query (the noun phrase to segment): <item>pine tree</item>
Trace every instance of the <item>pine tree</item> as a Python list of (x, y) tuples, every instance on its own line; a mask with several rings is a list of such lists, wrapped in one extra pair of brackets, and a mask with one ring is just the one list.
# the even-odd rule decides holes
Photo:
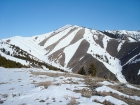
[(78, 74), (85, 75), (86, 75), (86, 73), (83, 65), (82, 67), (78, 72)]
[(92, 76), (96, 76), (96, 68), (94, 64), (93, 63), (89, 65), (89, 68), (88, 73)]

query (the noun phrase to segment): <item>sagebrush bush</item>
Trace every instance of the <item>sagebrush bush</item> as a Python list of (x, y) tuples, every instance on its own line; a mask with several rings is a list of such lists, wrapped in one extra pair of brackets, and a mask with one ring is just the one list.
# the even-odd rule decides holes
[(44, 81), (46, 82), (41, 82), (37, 83), (37, 86), (45, 86), (43, 87), (47, 89), (51, 84), (52, 86), (52, 82), (50, 81)]
[(87, 97), (88, 98), (92, 96), (92, 91), (90, 91), (86, 89), (82, 89), (81, 91), (81, 95), (84, 97)]
[(71, 101), (66, 105), (77, 105), (81, 103), (77, 102), (75, 97), (71, 97)]

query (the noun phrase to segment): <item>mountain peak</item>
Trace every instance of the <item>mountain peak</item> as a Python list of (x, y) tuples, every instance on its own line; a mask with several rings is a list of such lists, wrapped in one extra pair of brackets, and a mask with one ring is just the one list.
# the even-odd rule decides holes
[[(33, 62), (30, 60), (31, 59), (38, 61), (47, 63), (48, 64), (64, 70), (67, 71), (72, 71), (76, 73), (82, 68), (83, 66), (85, 71), (89, 71), (89, 65), (93, 63), (97, 69), (96, 74), (97, 76), (114, 80), (118, 80), (122, 82), (126, 82), (126, 80), (132, 83), (140, 84), (138, 74), (139, 76), (138, 72), (140, 68), (140, 56), (139, 52), (140, 50), (140, 46), (139, 48), (140, 42), (139, 43), (140, 38), (137, 35), (133, 34), (131, 35), (127, 33), (137, 33), (134, 31), (119, 30), (109, 31), (105, 31), (93, 30), (93, 29), (81, 26), (67, 24), (67, 25), (64, 26), (56, 30), (46, 34), (30, 37), (17, 37), (5, 39), (2, 40), (6, 42), (5, 44), (0, 43), (0, 54), (8, 59), (20, 62), (24, 65), (31, 65)], [(135, 70), (134, 74), (131, 75), (130, 69), (131, 70), (133, 70), (133, 66), (135, 62)], [(135, 75), (138, 79), (131, 81), (133, 77), (133, 75)], [(29, 55), (30, 59), (27, 59), (28, 57)], [(126, 35), (124, 34), (122, 33), (126, 33)], [(11, 53), (8, 55), (6, 54)], [(123, 74), (121, 73), (126, 72)], [(129, 77), (130, 79), (126, 78)]]

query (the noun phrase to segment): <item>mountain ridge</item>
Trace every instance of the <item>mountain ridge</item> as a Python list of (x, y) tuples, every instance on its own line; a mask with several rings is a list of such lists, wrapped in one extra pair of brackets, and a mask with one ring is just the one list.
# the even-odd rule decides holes
[[(140, 84), (139, 79), (140, 81), (140, 75), (138, 75), (138, 74), (140, 67), (138, 66), (132, 66), (133, 64), (138, 65), (140, 60), (139, 59), (140, 55), (139, 54), (140, 49), (138, 46), (140, 45), (139, 38), (132, 35), (128, 35), (126, 31), (125, 30), (126, 34), (124, 34), (124, 32), (120, 34), (119, 31), (108, 31), (104, 31), (104, 32), (97, 30), (91, 30), (93, 29), (74, 25), (67, 25), (63, 27), (49, 33), (44, 34), (42, 35), (38, 35), (31, 37), (22, 37), (18, 36), (10, 38), (4, 39), (2, 39), (2, 42), (5, 42), (5, 45), (1, 44), (1, 48), (5, 48), (10, 50), (10, 54), (11, 52), (12, 54), (12, 48), (11, 51), (6, 45), (9, 44), (15, 45), (42, 61), (61, 69), (68, 71), (72, 71), (76, 73), (77, 73), (79, 69), (83, 66), (85, 67), (85, 71), (88, 71), (90, 63), (95, 63), (96, 65), (97, 70), (97, 74), (96, 74), (98, 77), (107, 78), (115, 80), (118, 80), (125, 83), (126, 81), (137, 84)], [(130, 68), (128, 66), (137, 67), (134, 74), (127, 73), (127, 71), (132, 71), (130, 70), (126, 70)], [(140, 36), (139, 32), (134, 32), (130, 31), (133, 33), (138, 33)], [(135, 80), (132, 80), (133, 77), (135, 77)]]

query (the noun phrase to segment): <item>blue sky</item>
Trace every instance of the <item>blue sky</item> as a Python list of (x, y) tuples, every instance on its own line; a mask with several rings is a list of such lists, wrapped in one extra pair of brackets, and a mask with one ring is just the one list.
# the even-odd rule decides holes
[(100, 30), (140, 30), (140, 0), (0, 0), (0, 39), (19, 35), (20, 36), (30, 36), (47, 33), (63, 26), (67, 24), (77, 25)]

